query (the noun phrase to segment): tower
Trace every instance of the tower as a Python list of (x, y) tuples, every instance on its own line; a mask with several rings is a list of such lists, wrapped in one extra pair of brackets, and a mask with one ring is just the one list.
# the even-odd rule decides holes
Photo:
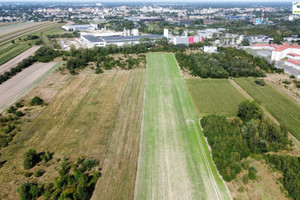
[(261, 20), (263, 23), (264, 19), (264, 11), (265, 9), (263, 7), (262, 14), (262, 18)]

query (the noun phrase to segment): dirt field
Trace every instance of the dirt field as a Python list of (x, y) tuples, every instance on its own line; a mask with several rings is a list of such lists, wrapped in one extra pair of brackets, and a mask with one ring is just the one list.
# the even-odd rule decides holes
[(14, 102), (24, 94), (28, 88), (30, 88), (34, 82), (38, 80), (41, 76), (51, 69), (56, 63), (55, 62), (51, 62), (49, 63), (36, 63), (19, 73), (15, 76), (0, 85), (0, 92), (1, 96), (0, 103), (0, 112)]
[(32, 47), (19, 55), (7, 62), (0, 66), (0, 74), (4, 73), (4, 72), (8, 71), (12, 68), (18, 66), (16, 65), (24, 59), (27, 58), (32, 55), (34, 55), (34, 53), (41, 47), (39, 46), (34, 46)]
[(212, 162), (205, 140), (198, 123), (198, 118), (184, 82), (179, 73), (179, 70), (174, 55), (165, 53), (149, 53), (147, 56), (148, 65), (146, 83), (143, 124), (137, 176), (135, 191), (135, 200), (154, 199), (216, 199), (230, 199), (230, 195), (227, 190), (225, 185), (217, 173)]

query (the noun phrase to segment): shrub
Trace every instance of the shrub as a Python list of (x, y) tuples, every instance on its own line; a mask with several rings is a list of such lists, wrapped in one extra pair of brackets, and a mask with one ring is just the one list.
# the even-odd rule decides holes
[(20, 200), (34, 200), (41, 195), (41, 190), (36, 183), (24, 183), (17, 189), (18, 195), (19, 193)]
[(52, 155), (48, 150), (47, 152), (41, 155), (40, 158), (45, 162), (47, 162), (52, 159)]
[(44, 103), (43, 99), (39, 98), (41, 97), (36, 96), (30, 101), (30, 105), (33, 106), (38, 105), (42, 105)]
[(103, 70), (99, 67), (100, 68), (96, 68), (95, 73), (98, 74), (103, 73)]
[(44, 170), (40, 169), (38, 170), (35, 172), (34, 173), (35, 178), (36, 177), (40, 177), (46, 172)]
[(33, 174), (30, 172), (25, 172), (24, 175), (25, 177), (29, 177)]
[(17, 109), (13, 106), (10, 106), (8, 110), (6, 111), (9, 113), (15, 113)]
[(256, 78), (255, 83), (261, 86), (264, 86), (265, 85), (265, 81), (262, 79), (257, 79)]
[(238, 107), (238, 112), (237, 116), (241, 118), (244, 122), (246, 122), (252, 119), (262, 119), (263, 117), (263, 113), (259, 105), (259, 104), (254, 101), (245, 100), (240, 103)]
[(24, 169), (29, 169), (33, 167), (37, 164), (39, 160), (38, 155), (36, 151), (37, 150), (31, 149), (29, 149), (29, 150), (25, 152), (23, 160), (23, 165)]
[(247, 184), (249, 182), (249, 178), (248, 174), (244, 174), (246, 175), (243, 175), (242, 180), (244, 184)]
[(291, 81), (285, 80), (281, 82), (283, 82), (283, 83), (288, 85), (291, 84)]
[(99, 161), (92, 159), (85, 159), (82, 164), (83, 171), (92, 169), (94, 167), (98, 165), (99, 163)]
[(16, 108), (20, 108), (24, 106), (21, 102), (17, 102), (15, 106)]
[(20, 117), (24, 116), (24, 112), (23, 114), (22, 111), (17, 111), (16, 113), (15, 111), (15, 115), (18, 117)]
[(250, 180), (255, 180), (257, 177), (256, 172), (257, 174), (257, 169), (256, 171), (255, 167), (250, 167), (248, 171), (248, 176)]

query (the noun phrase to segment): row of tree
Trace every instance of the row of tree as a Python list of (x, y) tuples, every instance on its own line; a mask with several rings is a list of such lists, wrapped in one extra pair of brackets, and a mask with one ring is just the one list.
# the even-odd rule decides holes
[(204, 130), (204, 134), (207, 138), (212, 150), (213, 159), (218, 169), (224, 180), (229, 181), (235, 179), (236, 175), (240, 173), (242, 169), (242, 165), (241, 160), (248, 157), (251, 154), (259, 154), (288, 148), (289, 144), (287, 129), (283, 126), (279, 126), (270, 121), (269, 119), (263, 118), (263, 113), (257, 103), (246, 100), (239, 105), (238, 113), (238, 117), (230, 122), (224, 116), (210, 115), (201, 119), (201, 124)]

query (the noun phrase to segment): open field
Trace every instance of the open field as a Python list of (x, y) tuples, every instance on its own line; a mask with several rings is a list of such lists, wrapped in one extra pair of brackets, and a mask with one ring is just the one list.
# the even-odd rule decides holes
[(270, 112), (272, 116), (276, 118), (281, 124), (285, 124), (290, 132), (300, 141), (300, 107), (298, 104), (274, 89), (270, 86), (266, 84), (266, 85), (262, 87), (258, 85), (254, 82), (255, 78), (238, 78), (234, 80), (247, 92), (247, 93), (264, 107)]
[[(145, 75), (145, 69), (136, 69), (131, 71), (119, 71), (113, 70), (107, 71), (100, 75), (88, 73), (83, 73), (76, 76), (70, 76), (50, 100), (48, 104), (26, 128), (22, 132), (17, 135), (9, 146), (1, 150), (1, 157), (8, 160), (0, 170), (0, 199), (17, 199), (16, 189), (19, 185), (28, 180), (23, 176), (22, 157), (24, 152), (29, 148), (33, 148), (40, 152), (48, 150), (54, 153), (54, 158), (46, 169), (46, 173), (38, 179), (31, 177), (30, 180), (37, 180), (41, 183), (48, 182), (58, 175), (57, 167), (60, 166), (56, 159), (66, 157), (75, 162), (80, 155), (95, 159), (100, 161), (99, 167), (103, 167), (102, 174), (96, 187), (93, 198), (98, 199), (132, 199), (133, 197), (141, 125)], [(36, 92), (29, 95), (25, 100), (31, 98), (37, 93), (41, 98), (46, 99), (44, 90), (48, 91), (53, 85), (57, 77), (53, 77), (52, 82), (46, 84)], [(43, 166), (37, 166), (31, 170), (34, 171)]]
[(0, 55), (0, 65), (1, 65), (7, 62), (16, 56), (29, 49), (30, 47), (28, 43), (29, 42), (25, 42), (21, 44), (20, 44), (4, 53)]
[(107, 146), (107, 151), (103, 165), (102, 176), (97, 185), (92, 199), (98, 199), (109, 200), (116, 199), (129, 200), (133, 199), (134, 189), (136, 176), (137, 162), (139, 149), (141, 125), (142, 120), (143, 106), (144, 93), (145, 75), (146, 69), (137, 69), (132, 71), (121, 99), (120, 106), (114, 129)]
[(37, 34), (44, 31), (54, 28), (58, 27), (56, 26), (60, 26), (63, 24), (59, 24), (54, 22), (45, 22), (45, 24), (36, 25), (36, 26), (21, 30), (13, 33), (9, 33), (5, 35), (3, 35), (0, 39), (0, 45), (2, 45), (14, 39), (16, 39), (22, 36), (23, 36), (31, 34)]
[(1, 30), (0, 37), (0, 38), (4, 35), (14, 32), (19, 31), (26, 28), (33, 27), (37, 25), (42, 24), (42, 22), (33, 23), (31, 22), (23, 22), (19, 23), (10, 23), (5, 26), (0, 27), (0, 32)]
[[(24, 52), (20, 54), (12, 59), (9, 60), (9, 61), (2, 65), (0, 65), (0, 74), (4, 73), (5, 71), (9, 71), (11, 68), (16, 67), (18, 63), (22, 61), (23, 59), (27, 58), (32, 55), (34, 55), (34, 53), (41, 47), (39, 46), (34, 46)], [(1, 58), (3, 56), (1, 55), (0, 55)], [(0, 63), (2, 60), (0, 59), (1, 60)]]
[(174, 55), (165, 53), (152, 53), (147, 54), (148, 66), (145, 95), (143, 124), (140, 149), (137, 178), (135, 190), (135, 199), (215, 199), (231, 199), (230, 195), (225, 185), (219, 176), (212, 162), (208, 148), (198, 122), (198, 118), (184, 82), (179, 73), (179, 70)]
[(48, 63), (36, 63), (19, 73), (15, 76), (0, 85), (0, 92), (1, 96), (0, 103), (0, 112), (2, 111), (14, 102), (24, 94), (35, 82), (52, 68), (56, 63), (55, 62), (52, 62)]
[(228, 117), (235, 117), (237, 113), (239, 103), (245, 99), (243, 95), (233, 87), (227, 79), (206, 79), (193, 78), (185, 80), (190, 94), (199, 116), (202, 117), (209, 114), (213, 114), (222, 115)]

